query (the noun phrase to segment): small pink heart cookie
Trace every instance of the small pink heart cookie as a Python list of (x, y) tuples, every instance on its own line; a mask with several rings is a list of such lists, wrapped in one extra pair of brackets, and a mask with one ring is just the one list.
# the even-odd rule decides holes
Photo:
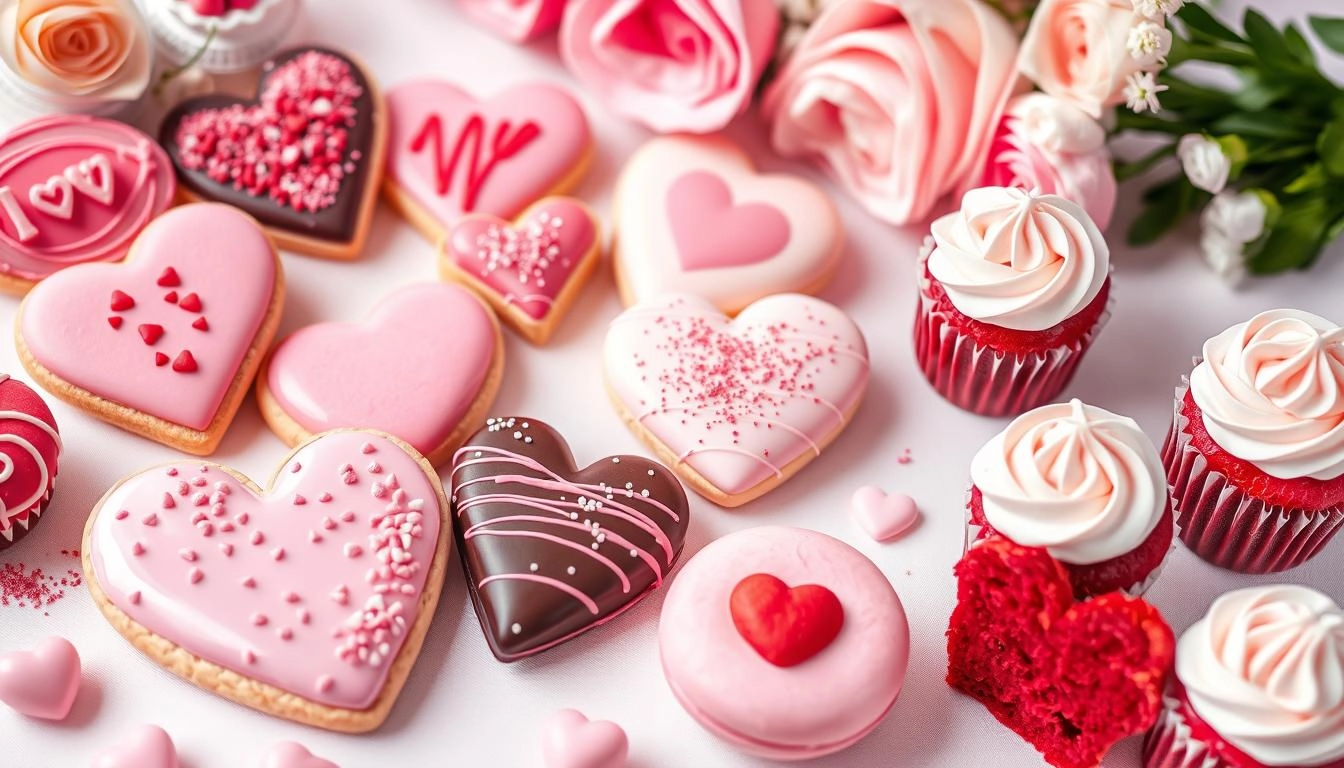
[(391, 123), (384, 188), (387, 197), (431, 242), (440, 243), (451, 226), (468, 213), (481, 213), (504, 218), (514, 217), (536, 200), (568, 191), (585, 175), (591, 157), (592, 141), (586, 117), (575, 99), (560, 87), (539, 83), (516, 86), (483, 102), (447, 81), (428, 79), (405, 83), (390, 90), (387, 99)]
[(913, 499), (907, 495), (894, 493), (889, 494), (874, 486), (863, 486), (856, 490), (851, 500), (851, 511), (854, 521), (871, 537), (878, 542), (885, 542), (897, 538), (917, 523), (919, 519), (919, 511)]
[(838, 308), (809, 296), (782, 293), (755, 302), (731, 319), (704, 298), (680, 295), (662, 296), (629, 309), (611, 323), (604, 351), (607, 388), (615, 406), (635, 433), (693, 489), (717, 504), (734, 508), (777, 487), (812, 460), (847, 426), (859, 405), (869, 380), (869, 363), (864, 338), (855, 323)]
[(512, 223), (483, 213), (465, 216), (453, 228), (441, 247), (440, 272), (445, 279), (463, 282), (485, 298), (508, 324), (534, 344), (544, 344), (596, 267), (601, 255), (599, 224), (594, 214), (583, 204), (570, 198), (556, 197), (538, 201)]
[(0, 654), (0, 700), (25, 716), (50, 720), (63, 720), (70, 712), (82, 681), (80, 658), (76, 649), (67, 639), (51, 636), (31, 651), (14, 651)]
[(283, 463), (266, 491), (224, 465), (185, 461), (148, 469), (115, 485), (96, 506), (85, 528), (83, 554), (90, 593), (110, 623), (140, 650), (168, 669), (205, 689), (269, 714), (336, 731), (365, 733), (386, 719), (418, 654), (439, 597), (449, 550), (447, 503), (434, 468), (407, 444), (382, 433), (360, 430), (325, 432), (296, 449)]
[(141, 725), (121, 741), (99, 754), (92, 764), (92, 768), (179, 768), (179, 763), (176, 748), (171, 738), (162, 728), (152, 725)]
[(283, 273), (271, 241), (251, 217), (223, 204), (194, 204), (174, 209), (155, 220), (139, 235), (126, 262), (115, 264), (83, 264), (67, 268), (40, 282), (25, 298), (17, 317), (17, 349), (21, 362), (35, 380), (54, 395), (126, 430), (200, 456), (213, 452), (230, 424), (276, 331), (283, 302)]
[(543, 755), (545, 768), (626, 768), (628, 755), (628, 739), (623, 729), (617, 724), (607, 721), (591, 721), (583, 714), (571, 708), (556, 712), (548, 717), (543, 727)]
[(314, 434), (337, 428), (370, 428), (396, 435), (436, 464), (447, 461), (456, 447), (472, 432), (494, 400), (502, 377), (504, 355), (502, 335), (493, 313), (474, 293), (456, 284), (426, 283), (407, 287), (388, 295), (362, 324), (320, 323), (299, 330), (279, 343), (257, 379), (257, 399), (263, 416), (274, 431), (292, 447), (310, 438)]
[(262, 768), (340, 768), (336, 763), (314, 755), (304, 746), (295, 742), (282, 742), (272, 747), (265, 757)]
[(843, 230), (835, 207), (820, 188), (796, 176), (758, 174), (744, 151), (722, 136), (675, 136), (652, 139), (636, 152), (626, 164), (617, 186), (613, 257), (622, 300), (628, 306), (667, 292), (702, 296), (726, 313), (735, 314), (757, 299), (777, 293), (814, 293), (824, 288), (837, 267), (843, 248)]

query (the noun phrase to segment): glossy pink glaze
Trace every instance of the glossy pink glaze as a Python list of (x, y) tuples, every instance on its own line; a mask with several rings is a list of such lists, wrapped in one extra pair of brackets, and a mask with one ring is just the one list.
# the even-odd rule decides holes
[(92, 763), (92, 768), (178, 768), (179, 764), (176, 749), (172, 740), (164, 730), (155, 725), (143, 725), (138, 727), (123, 739), (99, 754)]
[(680, 263), (687, 271), (694, 271), (756, 264), (772, 258), (788, 245), (790, 238), (790, 223), (781, 210), (767, 202), (735, 203), (730, 189), (725, 181), (712, 171), (695, 170), (678, 177), (667, 190), (667, 212)]
[(454, 284), (428, 283), (406, 287), (383, 299), (364, 324), (320, 323), (301, 329), (278, 345), (268, 367), (267, 388), (287, 415), (313, 434), (335, 428), (371, 428), (398, 436), (426, 454), (440, 446), (465, 415), (482, 388), (495, 355), (498, 333), (487, 308), (468, 290)]
[(326, 434), (299, 448), (284, 464), (268, 492), (260, 498), (219, 465), (188, 462), (149, 469), (114, 488), (95, 511), (89, 538), (95, 576), (111, 602), (142, 626), (204, 659), (325, 706), (367, 709), (384, 685), (387, 673), (417, 615), (419, 601), (435, 553), (441, 522), (437, 478), (428, 478), (418, 462), (386, 438), (370, 432), (348, 431)]
[[(18, 332), (37, 362), (64, 380), (97, 396), (198, 431), (211, 423), (268, 310), (276, 282), (276, 262), (269, 240), (250, 218), (231, 207), (219, 204), (199, 204), (177, 208), (154, 221), (137, 240), (132, 257), (123, 264), (89, 264), (68, 268), (37, 285), (23, 302)], [(175, 286), (159, 284), (164, 272), (171, 267), (180, 278)], [(115, 290), (130, 297), (133, 307), (114, 297)], [(205, 316), (208, 330), (192, 325)]]
[(47, 638), (31, 651), (16, 651), (0, 654), (0, 700), (20, 713), (31, 717), (50, 720), (62, 720), (69, 714), (82, 682), (80, 657), (74, 646), (65, 638), (55, 636)]

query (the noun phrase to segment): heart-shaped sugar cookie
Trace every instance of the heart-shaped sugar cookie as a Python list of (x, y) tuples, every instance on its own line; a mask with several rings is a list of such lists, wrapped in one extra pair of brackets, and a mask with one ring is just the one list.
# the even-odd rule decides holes
[(281, 248), (332, 258), (353, 258), (362, 251), (377, 198), (385, 151), (386, 121), (382, 99), (373, 81), (359, 64), (344, 54), (323, 48), (298, 48), (278, 54), (264, 66), (255, 101), (245, 101), (217, 93), (185, 100), (165, 118), (159, 136), (177, 169), (183, 192), (189, 198), (224, 202), (244, 210), (266, 226)]
[(540, 83), (517, 86), (482, 101), (447, 81), (428, 79), (405, 83), (389, 90), (390, 133), (385, 181), (386, 195), (432, 243), (440, 243), (450, 227), (467, 214), (480, 213), (507, 219), (517, 216), (530, 204), (548, 195), (563, 194), (578, 183), (590, 162), (592, 140), (582, 108), (568, 92), (556, 86)]
[(618, 616), (663, 582), (681, 553), (688, 525), (688, 502), (673, 473), (657, 463), (635, 456), (612, 456), (577, 469), (565, 440), (547, 424), (519, 417), (492, 418), (456, 452), (451, 482), (455, 526), (470, 591), (485, 636), (496, 658), (508, 662), (544, 651)]
[(90, 591), (109, 622), (139, 649), (171, 671), (222, 696), (273, 715), (332, 730), (364, 733), (385, 720), (418, 654), (440, 593), (449, 547), (445, 500), (434, 468), (409, 446), (379, 432), (351, 430), (324, 433), (292, 452), (265, 491), (233, 471), (217, 464), (184, 462), (152, 468), (120, 482), (101, 499), (86, 525), (83, 550)]
[(1075, 603), (1069, 575), (1044, 549), (1022, 547), (1000, 537), (992, 537), (972, 547), (956, 568), (959, 598), (948, 627), (949, 685), (979, 700), (996, 718), (1036, 747), (1056, 768), (1094, 768), (1116, 741), (1149, 729), (1162, 709), (1162, 693), (1174, 660), (1175, 640), (1172, 631), (1153, 606), (1115, 591), (1087, 602)]
[(242, 400), (280, 319), (284, 281), (273, 245), (254, 220), (233, 208), (217, 204), (196, 204), (175, 209), (153, 221), (138, 238), (126, 263), (87, 264), (66, 268), (35, 286), (22, 303), (17, 321), (17, 349), (23, 365), (40, 384), (58, 397), (125, 429), (194, 454), (208, 454), (216, 448)]
[(704, 297), (728, 314), (735, 314), (757, 299), (777, 293), (816, 293), (828, 282), (841, 258), (844, 232), (834, 206), (820, 188), (796, 176), (757, 174), (746, 154), (724, 137), (672, 136), (650, 140), (629, 159), (621, 175), (616, 192), (613, 258), (622, 298), (628, 306), (664, 293), (685, 293)]
[(730, 319), (705, 298), (666, 295), (629, 309), (610, 325), (604, 351), (607, 388), (615, 406), (633, 430), (698, 493), (723, 506), (739, 506), (773, 489), (816, 457), (849, 424), (866, 388), (870, 369), (863, 335), (851, 319), (836, 307), (806, 295), (784, 294), (761, 299)]
[(493, 314), (473, 293), (455, 284), (425, 283), (397, 290), (378, 304), (364, 324), (320, 323), (301, 329), (278, 344), (257, 378), (257, 399), (267, 423), (290, 445), (297, 445), (314, 434), (336, 428), (369, 428), (393, 434), (411, 444), (434, 464), (442, 464), (483, 417), (498, 390), (503, 370), (503, 340)]

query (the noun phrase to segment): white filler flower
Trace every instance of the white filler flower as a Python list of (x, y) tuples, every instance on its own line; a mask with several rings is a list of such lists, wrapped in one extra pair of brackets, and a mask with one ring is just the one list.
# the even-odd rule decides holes
[(1184, 136), (1178, 144), (1177, 154), (1186, 176), (1195, 187), (1216, 195), (1225, 190), (1232, 164), (1217, 141), (1204, 135), (1192, 133)]

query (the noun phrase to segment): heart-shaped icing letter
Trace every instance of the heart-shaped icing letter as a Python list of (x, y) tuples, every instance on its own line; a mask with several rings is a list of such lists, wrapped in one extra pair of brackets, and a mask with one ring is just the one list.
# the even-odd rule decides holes
[(122, 258), (143, 228), (172, 203), (176, 188), (172, 164), (163, 150), (141, 131), (118, 122), (84, 116), (44, 116), (24, 124), (0, 140), (0, 290), (23, 294), (36, 282), (69, 265), (98, 261), (112, 261)]
[(579, 470), (564, 439), (545, 423), (518, 417), (492, 418), (456, 452), (451, 482), (455, 526), (471, 595), (487, 641), (498, 660), (509, 662), (546, 650), (618, 616), (664, 582), (681, 552), (689, 520), (687, 497), (673, 474), (657, 463), (635, 456), (611, 456)]
[(622, 173), (616, 192), (614, 263), (623, 300), (628, 306), (668, 292), (703, 296), (725, 312), (735, 314), (757, 299), (782, 292), (815, 293), (829, 281), (842, 253), (843, 231), (833, 204), (819, 188), (795, 176), (758, 174), (743, 151), (722, 137), (675, 136), (652, 139), (632, 156)]
[(610, 325), (604, 350), (607, 387), (618, 409), (637, 434), (697, 492), (722, 506), (738, 506), (773, 489), (817, 456), (847, 426), (867, 387), (869, 367), (865, 342), (857, 326), (840, 309), (812, 297), (788, 293), (762, 299), (730, 319), (706, 299), (687, 296), (663, 296), (627, 310)]
[(193, 198), (225, 202), (248, 212), (264, 225), (282, 248), (333, 258), (353, 258), (361, 253), (377, 198), (385, 148), (386, 122), (381, 96), (372, 80), (357, 63), (341, 53), (321, 48), (300, 48), (281, 53), (265, 65), (255, 101), (245, 101), (221, 94), (201, 96), (183, 102), (164, 119), (160, 137), (178, 171), (182, 187)]
[(844, 610), (835, 593), (823, 586), (808, 584), (790, 588), (785, 582), (770, 574), (758, 573), (745, 578), (734, 587), (730, 597), (730, 609), (737, 632), (765, 659), (778, 667), (790, 667), (803, 663), (828, 647), (843, 628)]
[(623, 729), (615, 723), (608, 721), (591, 721), (580, 712), (570, 709), (557, 711), (548, 717), (543, 727), (543, 756), (545, 768), (626, 768), (628, 756), (628, 738)]
[(996, 535), (974, 546), (957, 565), (958, 601), (948, 627), (949, 685), (979, 700), (994, 716), (1041, 751), (1050, 764), (1059, 768), (1090, 768), (1098, 765), (1115, 742), (1149, 728), (1163, 708), (1162, 693), (1174, 661), (1175, 638), (1157, 610), (1142, 600), (1116, 592), (1076, 604), (1068, 572), (1043, 549), (1022, 547)]
[(407, 287), (387, 296), (363, 324), (324, 323), (308, 326), (280, 342), (258, 379), (257, 394), (264, 418), (287, 443), (294, 446), (319, 432), (337, 428), (369, 428), (393, 434), (408, 442), (435, 464), (443, 463), (484, 416), (498, 389), (503, 365), (502, 338), (492, 313), (473, 293), (455, 284), (429, 283)]
[(0, 654), (0, 701), (29, 717), (51, 720), (62, 720), (69, 714), (82, 681), (80, 657), (70, 641), (60, 637), (50, 637), (31, 651), (16, 651)]
[(283, 282), (278, 259), (269, 239), (251, 218), (233, 208), (215, 203), (179, 207), (155, 220), (137, 240), (127, 261), (121, 264), (88, 264), (67, 268), (38, 284), (26, 297), (17, 320), (19, 357), (31, 375), (51, 393), (127, 430), (192, 453), (212, 453), (230, 423), (276, 330), (283, 300)]
[(133, 730), (127, 737), (98, 755), (92, 764), (92, 768), (178, 768), (179, 762), (175, 746), (170, 736), (161, 728), (151, 725), (142, 725)]
[(381, 433), (354, 430), (323, 433), (290, 454), (265, 492), (223, 465), (184, 462), (150, 469), (120, 482), (97, 504), (84, 533), (85, 568), (91, 592), (110, 623), (156, 661), (208, 690), (270, 714), (333, 730), (361, 733), (377, 727), (387, 716), (419, 651), (437, 602), (449, 549), (445, 499), (434, 468), (409, 446)]
[(533, 84), (514, 87), (483, 102), (448, 82), (440, 80), (420, 80), (399, 85), (389, 91), (390, 133), (386, 174), (386, 195), (436, 245), (444, 238), (449, 228), (467, 213), (480, 213), (507, 219), (518, 215), (531, 203), (551, 194), (562, 194), (577, 184), (587, 169), (592, 143), (586, 117), (571, 94), (553, 85)]
[(514, 224), (486, 214), (473, 214), (460, 219), (444, 242), (440, 264), (444, 278), (463, 282), (488, 299), (503, 320), (534, 344), (544, 344), (555, 325), (563, 316), (600, 260), (600, 230), (593, 212), (576, 200), (558, 197), (542, 200), (523, 213)]

